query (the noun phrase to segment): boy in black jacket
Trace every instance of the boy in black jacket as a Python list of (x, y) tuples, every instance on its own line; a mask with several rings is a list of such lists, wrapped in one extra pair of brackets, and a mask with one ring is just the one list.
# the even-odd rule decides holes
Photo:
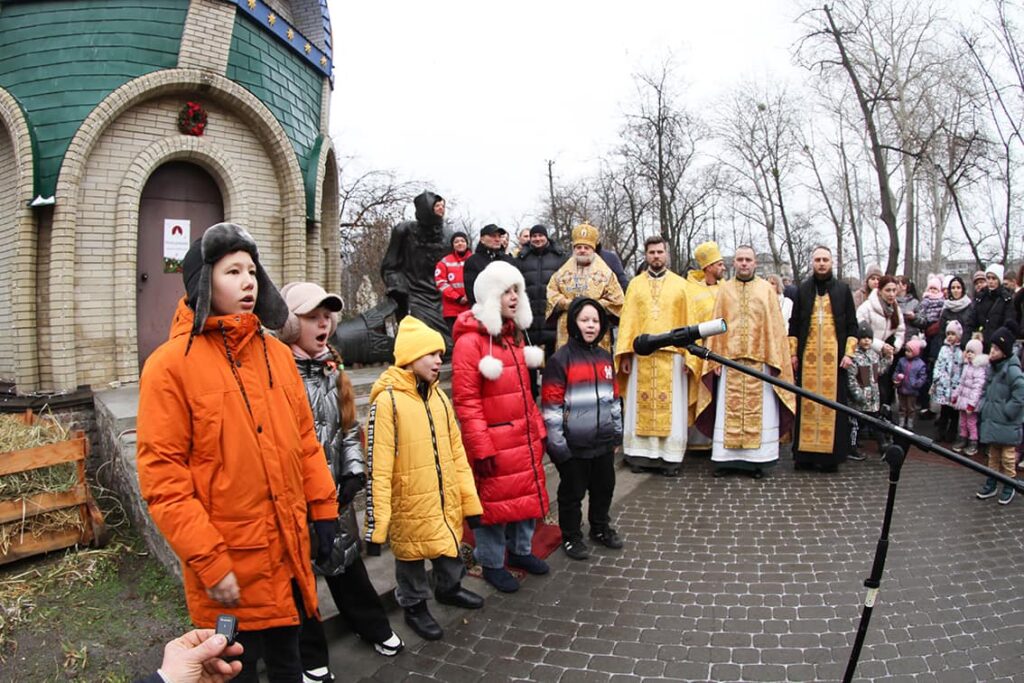
[(560, 476), (557, 498), (564, 550), (571, 559), (582, 560), (590, 556), (581, 531), (583, 497), (589, 490), (590, 500), (588, 514), (591, 539), (609, 548), (618, 549), (624, 545), (617, 532), (610, 525), (609, 509), (615, 485), (614, 448), (622, 442), (623, 420), (611, 355), (598, 345), (608, 328), (608, 319), (603, 307), (593, 299), (579, 298), (571, 303), (568, 310), (567, 326), (569, 341), (550, 358), (543, 374), (542, 395), (542, 410), (548, 434), (546, 449)]

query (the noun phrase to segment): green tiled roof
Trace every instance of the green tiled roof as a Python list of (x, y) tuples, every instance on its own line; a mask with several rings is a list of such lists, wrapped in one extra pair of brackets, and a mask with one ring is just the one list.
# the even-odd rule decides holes
[[(319, 133), (320, 113), (324, 77), (270, 34), (262, 29), (246, 16), (240, 13), (236, 16), (228, 64), (227, 77), (245, 87), (265, 104), (284, 128), (293, 146), (304, 178), (317, 172), (316, 144)], [(306, 192), (307, 216), (313, 218), (314, 193)]]
[(36, 196), (54, 196), (57, 177), (68, 145), (84, 119), (102, 99), (129, 80), (157, 70), (176, 67), (188, 0), (57, 0), (46, 2), (5, 3), (0, 11), (0, 84), (17, 99), (25, 112), (36, 139)]

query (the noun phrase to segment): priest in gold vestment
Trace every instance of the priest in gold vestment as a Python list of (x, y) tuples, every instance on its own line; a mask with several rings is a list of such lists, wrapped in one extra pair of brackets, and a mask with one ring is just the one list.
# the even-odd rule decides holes
[[(819, 246), (812, 251), (812, 278), (801, 283), (791, 317), (789, 334), (793, 368), (800, 386), (837, 402), (846, 403), (845, 368), (851, 365), (857, 342), (857, 320), (852, 293), (848, 285), (834, 278), (832, 268), (832, 253), (827, 247)], [(817, 469), (823, 471), (835, 471), (850, 453), (850, 427), (848, 417), (807, 399), (800, 397), (796, 417), (793, 452), (795, 468), (800, 469)]]
[[(548, 283), (545, 319), (549, 321), (557, 318), (556, 350), (567, 343), (568, 335), (565, 314), (574, 298), (586, 297), (599, 302), (608, 314), (617, 318), (621, 314), (624, 298), (622, 289), (613, 271), (595, 251), (600, 239), (598, 228), (583, 222), (572, 230), (573, 255), (559, 270), (554, 273)], [(611, 349), (610, 335), (605, 335), (599, 345), (610, 353)]]
[[(719, 281), (723, 279), (725, 271), (725, 264), (718, 245), (713, 241), (707, 241), (697, 246), (694, 253), (698, 268), (690, 271), (684, 281), (684, 287), (687, 297), (688, 325), (695, 325), (712, 319)], [(712, 443), (711, 438), (703, 433), (695, 424), (698, 391), (695, 384), (691, 383), (689, 394), (689, 425), (687, 443), (687, 450), (703, 455), (710, 454)], [(691, 355), (687, 361), (693, 370), (692, 377), (699, 379), (703, 373), (704, 360)], [(698, 340), (697, 344), (703, 344), (703, 340)]]
[(645, 241), (646, 270), (631, 281), (626, 292), (615, 353), (620, 393), (624, 398), (623, 452), (627, 463), (634, 471), (645, 468), (660, 469), (667, 477), (678, 474), (687, 447), (688, 409), (688, 361), (698, 360), (677, 347), (663, 348), (646, 357), (633, 354), (633, 342), (640, 334), (659, 334), (687, 325), (687, 300), (683, 278), (668, 269), (667, 242), (658, 234)]
[[(720, 476), (732, 470), (748, 471), (754, 478), (762, 478), (766, 470), (778, 461), (780, 439), (791, 431), (795, 405), (795, 395), (710, 360), (704, 367), (697, 408), (698, 425), (713, 437), (712, 460), (716, 465), (715, 475)], [(771, 284), (756, 275), (756, 254), (749, 245), (736, 248), (734, 259), (735, 278), (720, 283), (713, 316), (725, 318), (728, 328), (726, 333), (708, 338), (705, 342), (711, 351), (742, 364), (792, 383), (793, 375), (787, 335), (776, 293)], [(713, 428), (708, 424), (713, 416)]]

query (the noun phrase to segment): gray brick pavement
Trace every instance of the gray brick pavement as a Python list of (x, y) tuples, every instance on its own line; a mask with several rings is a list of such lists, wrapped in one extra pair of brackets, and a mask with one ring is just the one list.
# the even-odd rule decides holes
[[(335, 671), (345, 680), (536, 681), (819, 681), (840, 679), (855, 632), (885, 499), (887, 467), (876, 461), (847, 464), (837, 476), (793, 471), (785, 455), (782, 465), (761, 482), (741, 476), (714, 480), (708, 461), (688, 457), (679, 479), (648, 476), (613, 504), (614, 521), (627, 542), (623, 552), (595, 549), (589, 562), (573, 562), (556, 549), (549, 577), (529, 577), (516, 595), (490, 594), (484, 609), (473, 613), (431, 606), (445, 627), (445, 639), (426, 644), (403, 630), (409, 649), (388, 661), (365, 649), (332, 650)], [(1024, 500), (1005, 506), (972, 497), (981, 477), (959, 467), (912, 457), (903, 468), (886, 571), (858, 671), (860, 681), (1024, 681)], [(467, 578), (466, 587), (486, 593), (483, 582)], [(399, 611), (393, 612), (393, 625), (404, 628)]]

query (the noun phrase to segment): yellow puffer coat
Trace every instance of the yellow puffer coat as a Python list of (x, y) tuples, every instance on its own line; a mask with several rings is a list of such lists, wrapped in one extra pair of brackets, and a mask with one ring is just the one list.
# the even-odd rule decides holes
[(432, 559), (441, 556), (458, 557), (464, 517), (483, 514), (451, 403), (435, 383), (430, 386), (427, 401), (418, 392), (413, 372), (393, 366), (385, 371), (373, 386), (370, 398), (371, 404), (367, 427), (368, 489), (365, 523), (365, 541), (380, 544), (389, 541), (394, 556), (400, 560)]

